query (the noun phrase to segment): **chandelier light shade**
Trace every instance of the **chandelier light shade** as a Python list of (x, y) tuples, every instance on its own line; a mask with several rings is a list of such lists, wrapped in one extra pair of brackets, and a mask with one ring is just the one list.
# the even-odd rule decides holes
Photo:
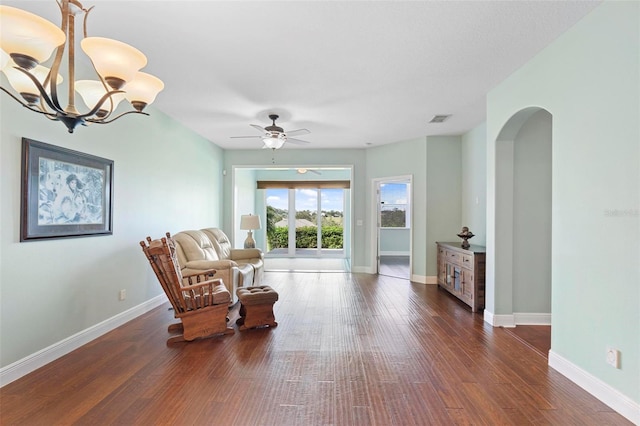
[(0, 70), (4, 69), (6, 67), (10, 60), (10, 57), (4, 50), (0, 49)]
[[(86, 31), (86, 19), (92, 8), (85, 9), (78, 0), (57, 0), (62, 16), (60, 27), (36, 15), (16, 8), (0, 5), (0, 68), (19, 97), (1, 85), (0, 89), (31, 111), (42, 114), (50, 119), (63, 122), (71, 134), (78, 125), (109, 123), (125, 115), (133, 113), (149, 115), (141, 110), (154, 101), (165, 85), (157, 77), (138, 71), (147, 64), (147, 57), (137, 49), (123, 42), (102, 37), (88, 37)], [(75, 80), (75, 28), (77, 16), (83, 17), (84, 31), (80, 46), (90, 59), (99, 80)], [(67, 106), (63, 108), (58, 97), (58, 85), (64, 81), (67, 89)], [(123, 99), (129, 100), (133, 109), (115, 116), (114, 112)], [(83, 113), (76, 109), (76, 92), (81, 96), (88, 109)], [(64, 80), (58, 73), (66, 55), (68, 77)], [(54, 57), (50, 68), (39, 65), (49, 59), (55, 51)]]
[(125, 96), (136, 110), (141, 111), (149, 104), (151, 104), (155, 99), (158, 93), (164, 88), (164, 84), (161, 80), (154, 76), (143, 72), (137, 72), (133, 80), (127, 84), (127, 88)]
[(27, 70), (49, 59), (54, 49), (63, 44), (66, 39), (65, 32), (52, 23), (38, 16), (22, 10), (3, 5), (0, 14), (0, 28), (2, 28), (2, 35), (0, 43), (0, 48), (4, 51), (10, 53), (16, 63)]
[(147, 64), (147, 59), (145, 55), (137, 49), (119, 41), (100, 37), (86, 37), (81, 42), (81, 46), (83, 50), (91, 60), (97, 72), (114, 90), (118, 90), (134, 78), (135, 73)]
[(255, 240), (254, 240), (252, 235), (252, 231), (261, 228), (261, 224), (259, 216), (248, 214), (250, 215), (242, 215), (241, 217), (240, 230), (248, 230), (247, 238), (244, 243), (244, 248), (255, 248), (256, 246)]
[[(11, 61), (9, 61), (10, 65), (3, 69), (8, 81), (15, 91), (19, 93), (28, 104), (34, 105), (39, 101), (40, 95), (37, 85), (24, 73), (17, 69), (18, 67)], [(30, 71), (30, 74), (34, 76), (42, 86), (44, 84), (50, 73), (50, 69), (40, 65), (38, 65)], [(58, 73), (56, 81), (56, 85), (59, 85), (64, 80)], [(48, 92), (47, 88), (44, 89)]]
[[(94, 105), (98, 104), (101, 98), (104, 97), (107, 92), (102, 82), (94, 80), (80, 80), (75, 82), (75, 89), (81, 96), (86, 106), (90, 108)], [(125, 99), (125, 95), (122, 93), (117, 93), (112, 96), (103, 104), (103, 108), (99, 109), (95, 116), (105, 116), (108, 112), (108, 108), (115, 109), (121, 101)], [(114, 105), (110, 105), (112, 101)]]

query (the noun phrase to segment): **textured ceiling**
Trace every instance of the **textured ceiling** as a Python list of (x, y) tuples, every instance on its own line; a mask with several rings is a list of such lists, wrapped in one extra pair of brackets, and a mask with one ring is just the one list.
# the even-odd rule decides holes
[[(145, 71), (161, 77), (166, 85), (153, 106), (225, 149), (260, 149), (260, 139), (233, 139), (229, 137), (259, 134), (248, 124), (269, 125), (268, 113), (280, 114), (279, 124), (287, 130), (306, 128), (312, 132), (299, 138), (311, 142), (310, 148), (364, 148), (429, 135), (463, 134), (485, 120), (486, 93), (524, 64), (601, 2), (594, 1), (247, 1), (84, 1), (84, 7), (96, 6), (88, 18), (88, 35), (111, 37), (136, 46), (149, 57)], [(59, 13), (55, 0), (6, 2), (59, 23)], [(427, 123), (437, 114), (452, 114), (451, 118), (442, 124)], [(288, 143), (284, 149), (302, 149)]]

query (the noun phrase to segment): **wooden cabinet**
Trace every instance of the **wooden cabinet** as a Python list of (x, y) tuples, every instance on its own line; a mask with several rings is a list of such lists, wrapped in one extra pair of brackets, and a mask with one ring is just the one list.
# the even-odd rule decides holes
[(461, 243), (451, 242), (437, 242), (437, 271), (438, 285), (460, 299), (471, 307), (472, 312), (484, 309), (485, 303), (485, 247), (473, 245), (466, 249), (461, 247)]

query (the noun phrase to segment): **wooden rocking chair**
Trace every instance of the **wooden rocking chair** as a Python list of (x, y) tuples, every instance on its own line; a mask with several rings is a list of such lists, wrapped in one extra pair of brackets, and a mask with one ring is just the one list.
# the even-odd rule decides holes
[(177, 323), (172, 324), (167, 328), (170, 333), (177, 332), (181, 333), (168, 339), (167, 344), (184, 341), (191, 341), (198, 338), (203, 338), (221, 334), (233, 334), (233, 328), (227, 327), (228, 306), (231, 300), (230, 294), (221, 279), (212, 279), (216, 270), (205, 270), (192, 274), (183, 276), (177, 260), (174, 239), (167, 233), (167, 238), (152, 240), (147, 236), (148, 245), (142, 240), (140, 244), (173, 308), (175, 317), (181, 320)]

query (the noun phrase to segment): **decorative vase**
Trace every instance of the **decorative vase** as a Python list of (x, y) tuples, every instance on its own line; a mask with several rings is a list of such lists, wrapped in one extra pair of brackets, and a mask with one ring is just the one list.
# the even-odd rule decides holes
[(473, 233), (469, 231), (468, 227), (463, 227), (462, 230), (457, 236), (463, 239), (463, 241), (461, 245), (462, 248), (466, 249), (470, 247), (470, 242), (469, 244), (468, 239), (472, 238), (474, 235)]

